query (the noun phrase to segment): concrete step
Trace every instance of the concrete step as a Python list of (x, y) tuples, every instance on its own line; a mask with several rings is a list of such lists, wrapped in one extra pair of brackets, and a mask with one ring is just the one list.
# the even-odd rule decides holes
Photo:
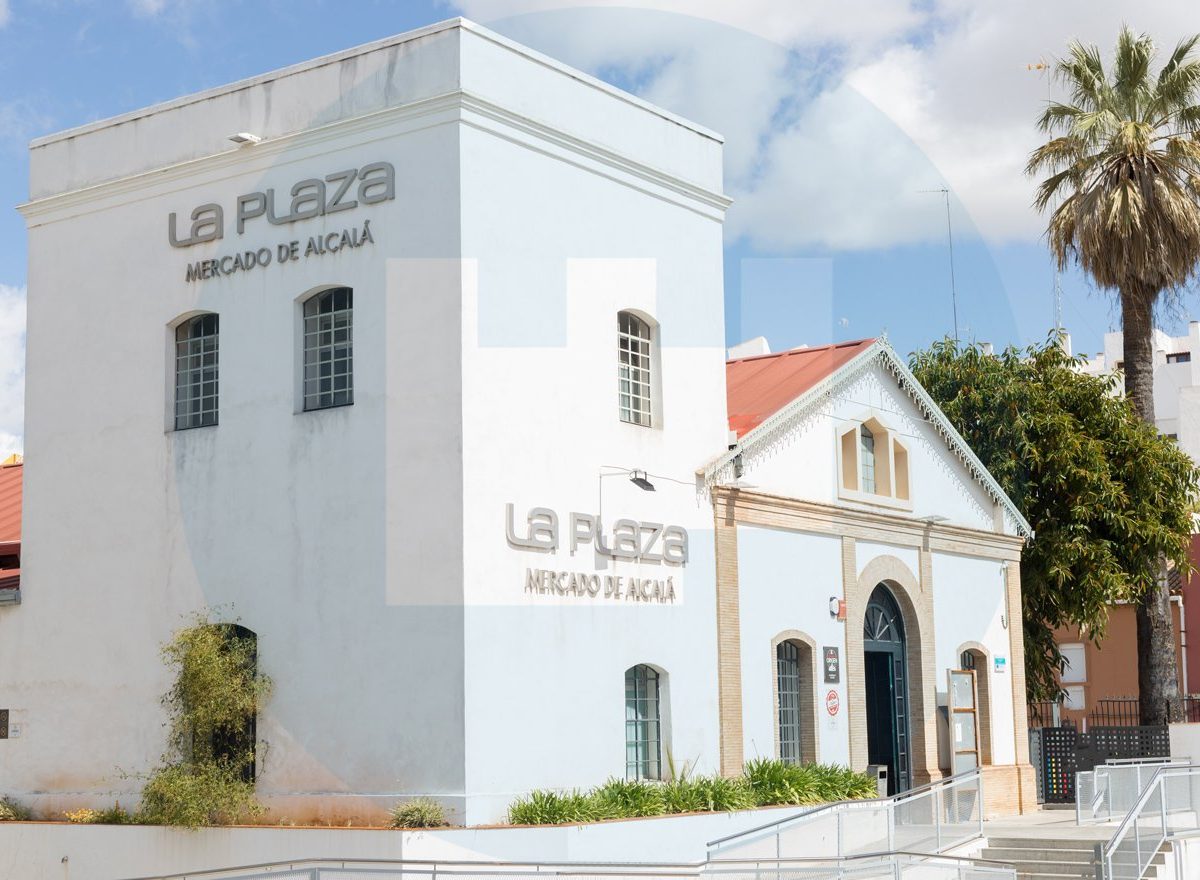
[(1025, 849), (1036, 848), (1042, 850), (1048, 849), (1071, 850), (1085, 850), (1092, 851), (1095, 844), (1107, 842), (1109, 836), (1097, 834), (1093, 837), (1064, 838), (1038, 837), (1021, 838), (1009, 837), (987, 837), (987, 846), (1002, 849)]
[(1084, 849), (1042, 848), (1039, 841), (1030, 841), (1026, 847), (1002, 847), (987, 846), (982, 853), (982, 858), (1003, 862), (1032, 861), (1038, 862), (1045, 861), (1083, 863), (1090, 863), (1094, 857), (1094, 851), (1090, 848)]

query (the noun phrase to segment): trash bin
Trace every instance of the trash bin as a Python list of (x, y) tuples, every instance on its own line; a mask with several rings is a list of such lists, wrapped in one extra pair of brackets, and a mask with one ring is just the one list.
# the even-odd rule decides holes
[(866, 775), (876, 781), (877, 795), (881, 798), (886, 798), (888, 795), (888, 765), (871, 764), (867, 766)]

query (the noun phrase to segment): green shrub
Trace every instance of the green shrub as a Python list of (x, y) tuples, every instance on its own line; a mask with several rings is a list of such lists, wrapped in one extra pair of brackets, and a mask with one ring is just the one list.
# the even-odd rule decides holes
[(509, 820), (511, 824), (534, 825), (545, 825), (595, 821), (602, 817), (598, 814), (595, 803), (592, 799), (576, 790), (564, 793), (542, 790), (535, 790), (525, 797), (518, 798), (509, 807)]
[(613, 777), (601, 786), (590, 791), (587, 796), (593, 803), (596, 814), (601, 818), (624, 818), (660, 815), (666, 812), (666, 804), (664, 796), (664, 788), (663, 784), (641, 780), (626, 780)]
[(716, 777), (697, 777), (670, 782), (662, 787), (668, 813), (719, 811), (731, 811), (752, 808), (757, 804), (745, 778)]
[(514, 801), (509, 810), (509, 821), (514, 824), (542, 825), (690, 812), (731, 811), (771, 805), (807, 805), (876, 797), (875, 783), (865, 775), (840, 766), (820, 764), (792, 764), (772, 759), (756, 759), (746, 763), (743, 776), (735, 778), (716, 776), (689, 777), (686, 772), (665, 782), (613, 779), (585, 793), (575, 791), (565, 794), (538, 790)]
[(114, 825), (136, 824), (138, 820), (136, 816), (127, 812), (118, 803), (112, 807), (100, 810), (85, 808), (73, 811), (66, 811), (63, 815), (68, 822), (76, 824), (91, 824)]
[(744, 774), (756, 803), (760, 805), (813, 805), (843, 800), (875, 797), (874, 783), (865, 775), (840, 766), (819, 764), (793, 764), (773, 759), (754, 759), (745, 765)]
[(27, 821), (32, 818), (31, 811), (9, 798), (0, 798), (0, 821)]
[(442, 805), (436, 801), (429, 798), (418, 798), (397, 804), (391, 809), (391, 828), (424, 828), (443, 827), (448, 825)]
[(138, 820), (147, 824), (159, 824), (195, 828), (204, 825), (221, 825), (258, 816), (263, 809), (256, 799), (254, 784), (243, 779), (238, 769), (225, 763), (205, 762), (162, 766), (149, 777), (142, 792), (142, 805)]

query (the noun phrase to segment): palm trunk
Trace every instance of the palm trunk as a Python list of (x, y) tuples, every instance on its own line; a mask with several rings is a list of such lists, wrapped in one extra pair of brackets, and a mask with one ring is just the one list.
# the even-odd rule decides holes
[[(1175, 639), (1170, 606), (1170, 595), (1168, 581), (1155, 570), (1152, 584), (1142, 596), (1137, 607), (1137, 644), (1141, 724), (1146, 725), (1163, 725), (1179, 717), (1179, 692), (1175, 652)], [(1154, 357), (1152, 311), (1156, 291), (1130, 287), (1121, 291), (1124, 349), (1125, 393), (1140, 418), (1155, 427), (1153, 388)]]

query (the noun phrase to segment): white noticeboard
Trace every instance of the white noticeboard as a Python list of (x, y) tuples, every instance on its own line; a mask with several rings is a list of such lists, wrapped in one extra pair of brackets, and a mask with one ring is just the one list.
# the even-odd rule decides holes
[(959, 670), (948, 670), (948, 705), (952, 758), (951, 774), (958, 774), (979, 767), (979, 740), (975, 670), (964, 669)]

